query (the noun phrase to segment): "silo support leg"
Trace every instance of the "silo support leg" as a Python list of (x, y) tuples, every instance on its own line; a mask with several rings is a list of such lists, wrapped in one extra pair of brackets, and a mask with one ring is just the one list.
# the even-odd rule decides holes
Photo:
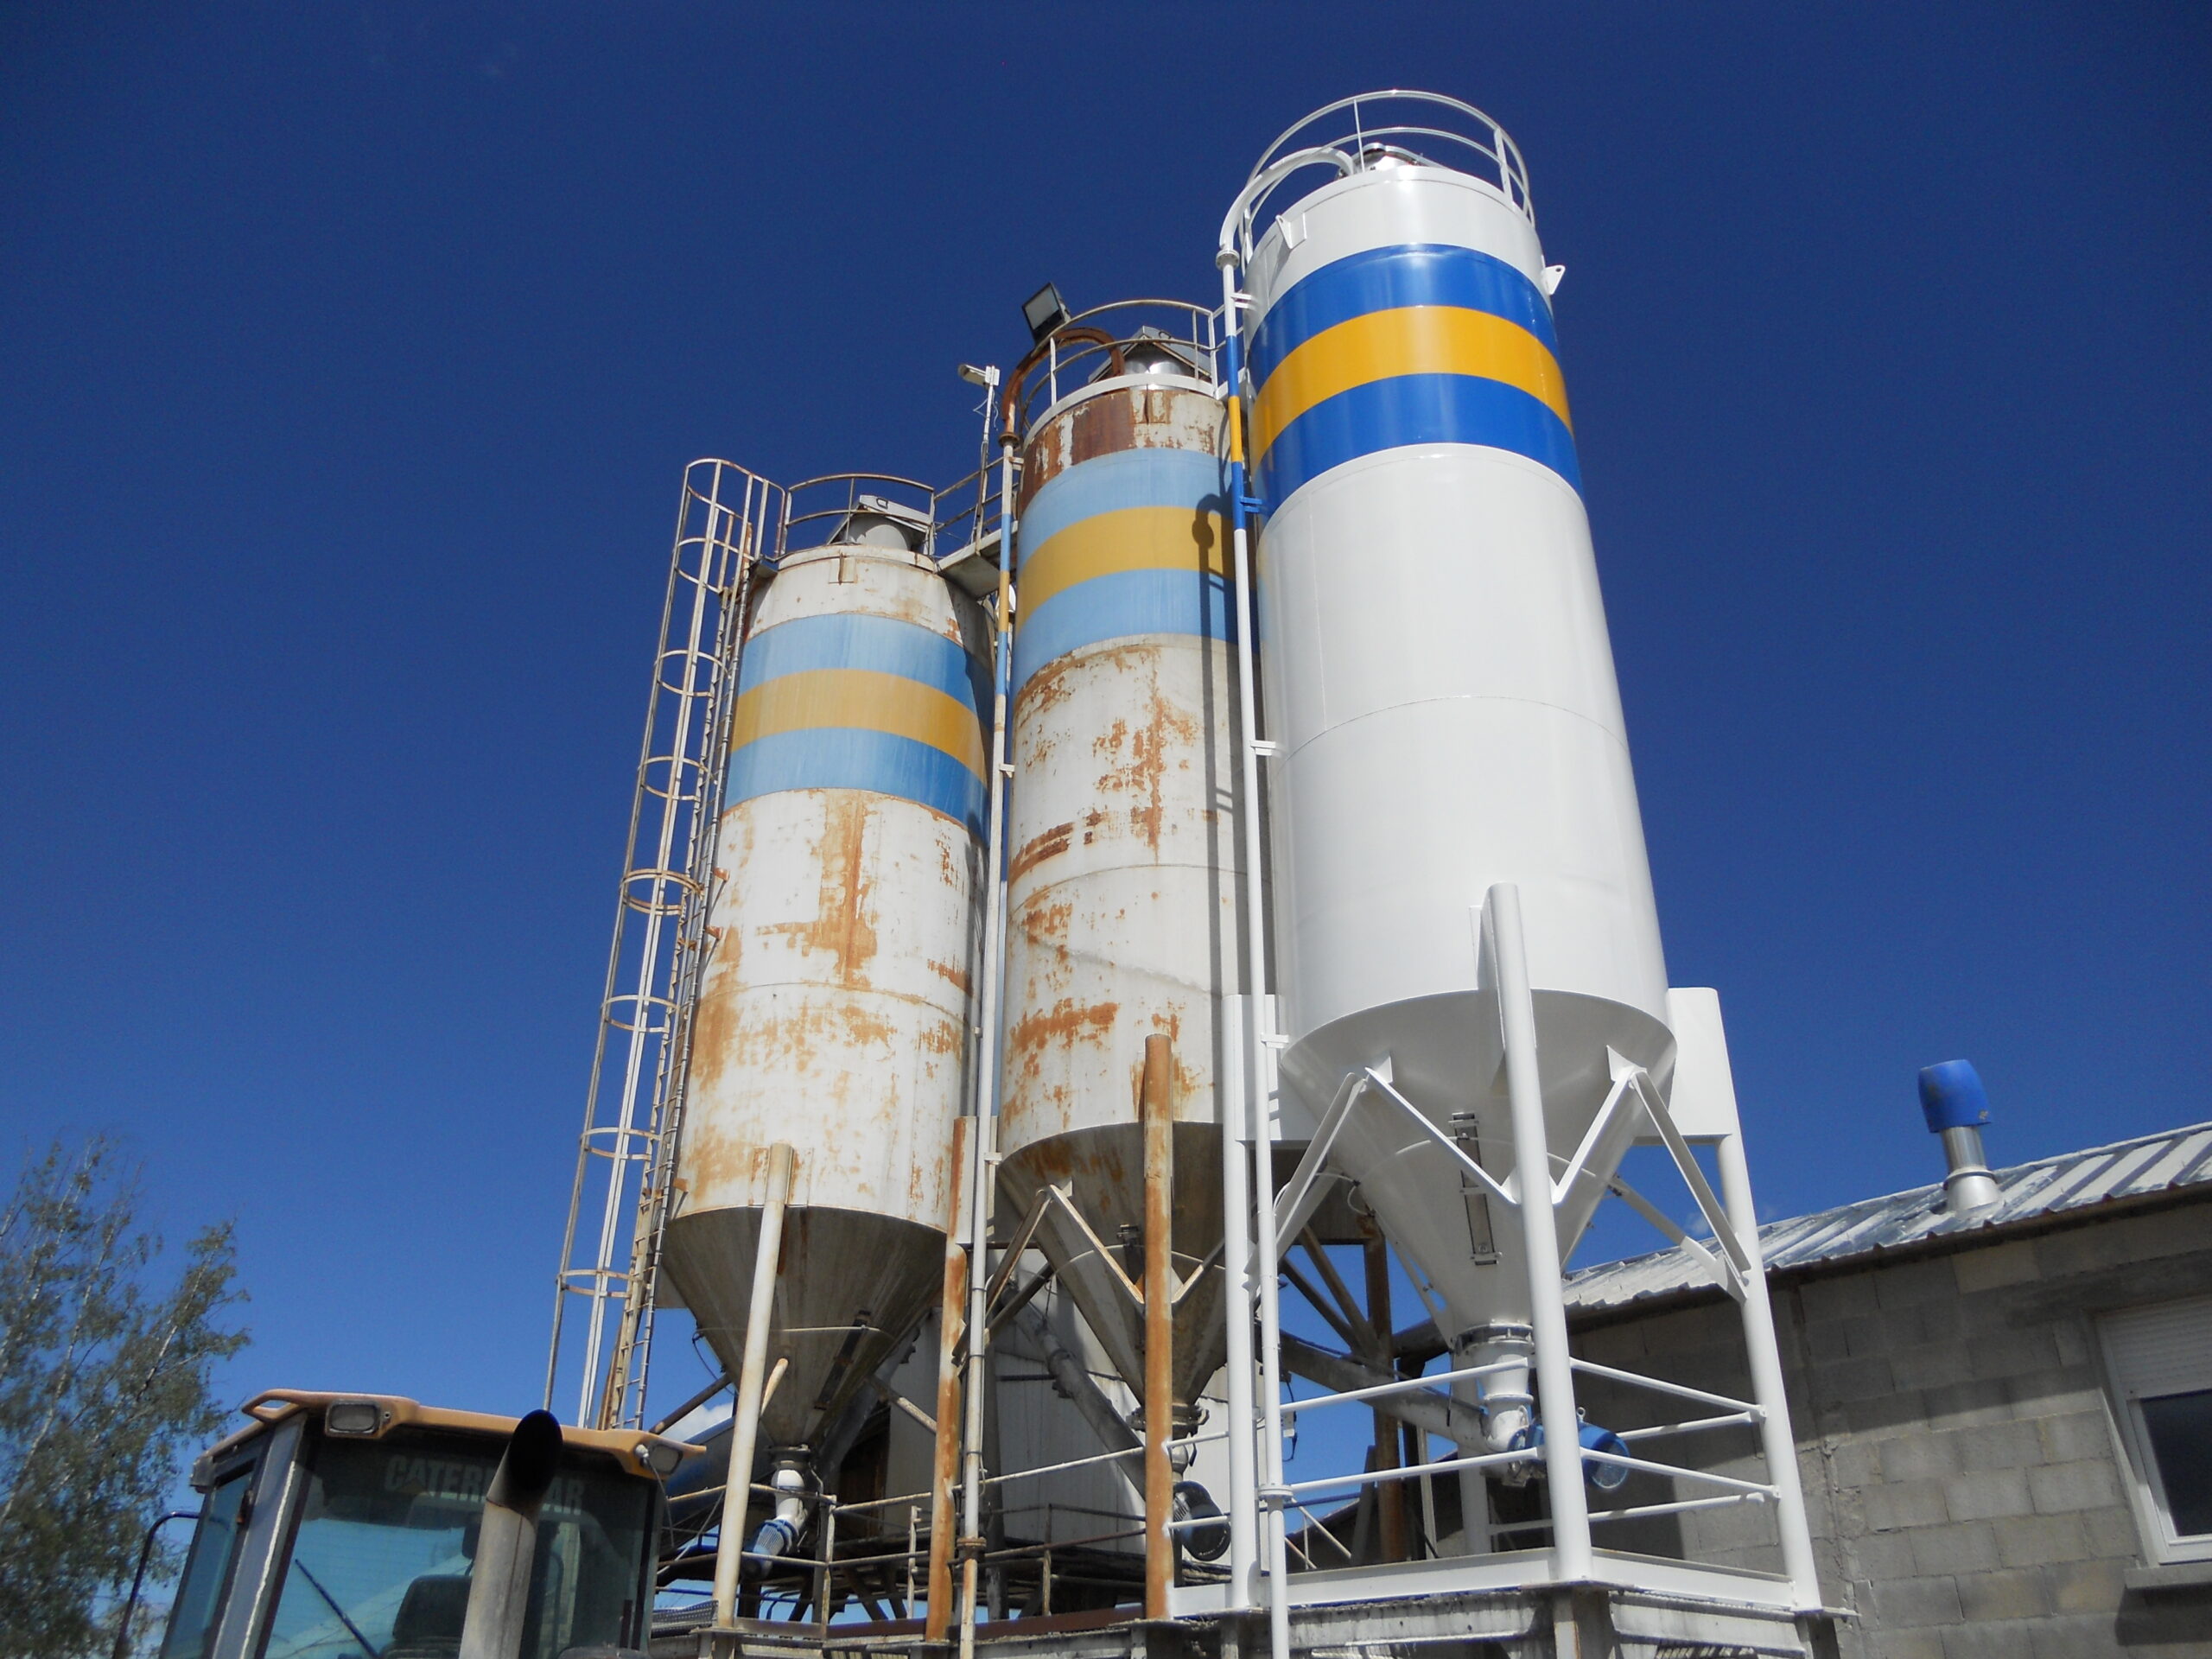
[(761, 1216), (739, 1382), (734, 1405), (715, 1575), (715, 1627), (722, 1631), (733, 1628), (744, 1545), (743, 1529), (751, 1495), (753, 1454), (762, 1402), (767, 1346), (772, 1319), (775, 1281), (779, 1269), (785, 1210), (792, 1183), (795, 1156), (791, 1146), (779, 1142), (770, 1148), (766, 1196)]
[(1536, 1027), (1517, 887), (1502, 883), (1489, 888), (1481, 919), (1496, 982), (1513, 1135), (1525, 1262), (1530, 1294), (1540, 1420), (1545, 1428), (1543, 1458), (1552, 1506), (1554, 1578), (1570, 1582), (1588, 1578), (1592, 1565), (1592, 1542), (1581, 1457), (1538, 1057)]
[(963, 1309), (967, 1297), (968, 1255), (961, 1243), (961, 1223), (967, 1185), (965, 1176), (972, 1119), (963, 1116), (955, 1120), (951, 1160), (955, 1194), (947, 1228), (939, 1324), (939, 1350), (926, 1592), (926, 1639), (933, 1643), (945, 1641), (952, 1613), (951, 1555), (957, 1528), (954, 1512), (954, 1486), (959, 1477), (960, 1440), (963, 1417), (960, 1368)]
[(1166, 1618), (1174, 1566), (1174, 1540), (1172, 1533), (1173, 1474), (1167, 1446), (1173, 1431), (1173, 1307), (1176, 1287), (1173, 1255), (1173, 1055), (1171, 1039), (1158, 1033), (1147, 1038), (1141, 1105), (1145, 1196), (1145, 1256), (1144, 1299), (1146, 1618)]

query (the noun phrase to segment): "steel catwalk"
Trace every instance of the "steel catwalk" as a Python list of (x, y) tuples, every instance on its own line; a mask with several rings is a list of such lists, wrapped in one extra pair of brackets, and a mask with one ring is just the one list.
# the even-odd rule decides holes
[(688, 1110), (665, 1246), (666, 1276), (733, 1376), (736, 1375), (772, 1144), (789, 1143), (796, 1159), (770, 1351), (789, 1364), (762, 1412), (760, 1441), (768, 1448), (813, 1444), (936, 1301), (951, 1191), (950, 1135), (965, 1086), (977, 909), (988, 674), (984, 620), (897, 524), (860, 515), (841, 526), (838, 544), (784, 555), (753, 613), (734, 711), (706, 965), (696, 1011)]

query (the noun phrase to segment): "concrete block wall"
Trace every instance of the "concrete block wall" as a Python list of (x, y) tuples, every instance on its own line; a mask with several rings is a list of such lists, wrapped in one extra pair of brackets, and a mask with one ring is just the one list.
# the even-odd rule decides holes
[[(1827, 1601), (1858, 1615), (1840, 1633), (1842, 1652), (1857, 1659), (2075, 1659), (2120, 1654), (2212, 1659), (2212, 1587), (2128, 1586), (2146, 1562), (2095, 1344), (2096, 1313), (2212, 1289), (2212, 1194), (2206, 1200), (2083, 1218), (2075, 1225), (1947, 1252), (1777, 1278), (1772, 1290), (1810, 1519)], [(1717, 1298), (1583, 1325), (1575, 1345), (1586, 1357), (1737, 1396), (1749, 1395), (1736, 1306)], [(1770, 1571), (1781, 1566), (1771, 1515), (1744, 1506), (1603, 1527), (1600, 1545)], [(1729, 1430), (1638, 1446), (1688, 1466), (1758, 1479), (1763, 1469), (1749, 1433)], [(1583, 1390), (1588, 1417), (1619, 1428), (1695, 1414), (1611, 1385)], [(1640, 1503), (1703, 1493), (1639, 1475), (1606, 1503)]]

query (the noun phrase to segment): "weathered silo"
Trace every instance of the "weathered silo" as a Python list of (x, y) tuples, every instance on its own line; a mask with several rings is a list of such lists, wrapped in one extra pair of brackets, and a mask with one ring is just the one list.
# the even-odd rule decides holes
[(665, 1241), (666, 1275), (732, 1376), (738, 1373), (771, 1145), (783, 1141), (797, 1154), (769, 1351), (787, 1363), (760, 1415), (760, 1444), (769, 1449), (818, 1445), (818, 1438), (935, 1302), (951, 1195), (950, 1135), (967, 1083), (982, 850), (988, 675), (985, 622), (922, 550), (926, 524), (886, 502), (866, 499), (830, 522), (830, 544), (785, 552), (759, 598), (742, 653), (709, 918), (710, 951), (699, 995), (673, 1214)]
[(1139, 1096), (1148, 1037), (1165, 1035), (1173, 1043), (1174, 1266), (1185, 1287), (1174, 1301), (1174, 1394), (1182, 1419), (1223, 1356), (1218, 1265), (1222, 1189), (1216, 1080), (1229, 1033), (1223, 1001), (1240, 988), (1239, 842), (1234, 808), (1234, 694), (1221, 462), (1224, 422), (1203, 313), (1176, 308), (1177, 331), (1140, 325), (1148, 308), (1135, 304), (1087, 314), (1059, 329), (1051, 359), (1008, 388), (1010, 417), (1042, 404), (1023, 429), (1014, 639), (1007, 1000), (999, 1135), (1001, 1192), (1015, 1216), (1026, 1214), (1047, 1186), (1065, 1186), (1073, 1207), (1047, 1205), (1036, 1239), (1131, 1389), (1142, 1391), (1142, 1306), (1132, 1294), (1144, 1207)]

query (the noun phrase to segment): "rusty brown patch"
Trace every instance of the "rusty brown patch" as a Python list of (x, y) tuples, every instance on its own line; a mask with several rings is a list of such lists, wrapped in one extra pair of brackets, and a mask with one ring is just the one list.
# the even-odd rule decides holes
[(1048, 1048), (1071, 1049), (1080, 1044), (1096, 1044), (1110, 1030), (1121, 1007), (1118, 1002), (1107, 1002), (1079, 1007), (1071, 999), (1063, 998), (1049, 1009), (1029, 1014), (1008, 1028), (1007, 1052), (1033, 1075), (1039, 1058)]
[(717, 976), (709, 980), (696, 1006), (692, 1018), (690, 1079), (694, 1090), (709, 1089), (717, 1080), (727, 1065), (734, 1022), (734, 997), (725, 988), (730, 982), (726, 976)]
[(1074, 830), (1073, 823), (1064, 823), (1054, 826), (1032, 839), (1019, 849), (1009, 865), (1008, 881), (1017, 884), (1027, 872), (1040, 861), (1066, 853), (1071, 844)]
[(1020, 922), (1025, 940), (1031, 944), (1059, 948), (1064, 944), (1072, 916), (1073, 901), (1062, 901), (1058, 903), (1027, 906), (1022, 909)]
[(931, 958), (926, 963), (930, 969), (946, 980), (964, 995), (970, 991), (970, 977), (966, 969), (961, 965), (940, 962)]
[(1046, 712), (1067, 700), (1072, 690), (1067, 683), (1071, 659), (1064, 656), (1034, 673), (1015, 697), (1016, 724), (1025, 728), (1032, 716)]
[(1098, 777), (1097, 788), (1101, 796), (1132, 798), (1127, 810), (1131, 830), (1157, 855), (1165, 815), (1164, 783), (1169, 768), (1187, 769), (1190, 753), (1198, 737), (1198, 722), (1175, 708), (1160, 691), (1155, 682), (1148, 694), (1144, 718), (1136, 727), (1119, 719), (1093, 741), (1094, 751), (1100, 759), (1117, 762)]
[(823, 791), (825, 812), (817, 914), (811, 921), (774, 925), (763, 931), (791, 936), (804, 951), (826, 951), (836, 958), (835, 982), (848, 988), (865, 988), (868, 983), (865, 969), (877, 951), (877, 936), (866, 911), (871, 886), (867, 878), (865, 841), (869, 816), (868, 799), (855, 791)]

